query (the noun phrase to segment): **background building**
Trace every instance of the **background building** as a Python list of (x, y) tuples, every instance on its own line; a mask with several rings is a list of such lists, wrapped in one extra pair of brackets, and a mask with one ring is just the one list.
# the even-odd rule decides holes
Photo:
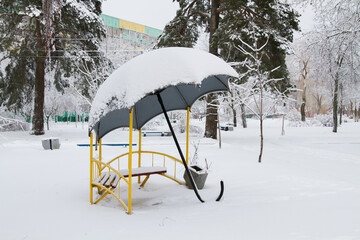
[(132, 58), (142, 53), (146, 50), (152, 48), (155, 44), (159, 35), (162, 33), (162, 30), (124, 20), (114, 17), (103, 14), (102, 13), (101, 18), (103, 21), (106, 28), (106, 38), (103, 44), (103, 48), (108, 58), (113, 61), (114, 64), (120, 65)]

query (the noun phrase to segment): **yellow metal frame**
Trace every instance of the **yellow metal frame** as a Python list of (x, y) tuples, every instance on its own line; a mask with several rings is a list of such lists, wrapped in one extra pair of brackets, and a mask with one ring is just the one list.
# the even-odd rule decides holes
[(129, 129), (129, 147), (128, 166), (128, 182), (128, 209), (127, 213), (130, 214), (131, 214), (131, 208), (132, 198), (131, 200), (132, 194), (132, 141), (133, 123), (133, 107), (130, 112)]
[[(129, 144), (128, 167), (129, 171), (128, 174), (128, 180), (122, 175), (114, 168), (109, 164), (112, 162), (106, 163), (102, 162), (102, 141), (101, 137), (98, 142), (99, 142), (99, 160), (96, 160), (93, 156), (93, 133), (90, 133), (90, 203), (95, 204), (102, 200), (106, 196), (109, 194), (113, 195), (122, 205), (127, 211), (128, 214), (131, 214), (131, 205), (132, 183), (132, 134), (133, 112), (132, 108), (130, 113), (129, 139)], [(98, 178), (100, 179), (101, 174), (107, 167), (109, 171), (109, 177), (111, 171), (120, 177), (120, 181), (122, 178), (128, 186), (128, 204), (126, 205), (120, 198), (120, 184), (119, 187), (119, 192), (118, 196), (112, 191), (116, 188), (113, 188), (110, 183), (108, 188), (93, 181)], [(100, 193), (106, 192), (101, 196), (94, 202), (93, 197), (93, 187), (97, 187)]]
[[(159, 174), (172, 180), (180, 184), (181, 186), (183, 183), (181, 181), (176, 178), (176, 163), (183, 165), (182, 161), (170, 155), (163, 153), (152, 151), (140, 151), (142, 152), (136, 151), (132, 151), (132, 154), (152, 154), (152, 165), (153, 167), (154, 155), (156, 155), (163, 156), (165, 160), (168, 159), (172, 159), (174, 162), (174, 177), (171, 176), (166, 174)], [(114, 158), (107, 163), (107, 165), (109, 165), (117, 160), (120, 161), (120, 158), (127, 156), (131, 153), (129, 152), (128, 152)], [(101, 172), (107, 167), (105, 166), (101, 168), (100, 171)], [(140, 165), (141, 167), (141, 162)]]
[(189, 164), (189, 125), (190, 111), (190, 107), (187, 107), (187, 121), (186, 136), (186, 164)]
[[(139, 154), (138, 152), (138, 166), (140, 169), (141, 165), (141, 130), (139, 130), (139, 137), (138, 150)], [(140, 175), (139, 177), (138, 175), (138, 183), (140, 183), (141, 179)]]
[[(138, 154), (138, 167), (142, 167), (142, 155), (148, 154), (152, 154), (151, 161), (152, 161), (151, 165), (154, 166), (154, 156), (158, 155), (163, 157), (164, 161), (163, 164), (165, 168), (167, 158), (174, 161), (174, 172), (173, 176), (166, 174), (157, 174), (174, 181), (181, 185), (184, 183), (176, 178), (176, 166), (178, 162), (182, 166), (183, 162), (177, 158), (167, 154), (153, 151), (143, 151), (141, 145), (141, 130), (139, 130), (139, 138), (138, 151), (133, 151), (132, 145), (133, 139), (133, 109), (130, 110), (129, 125), (129, 152), (120, 155), (105, 163), (103, 162), (102, 153), (102, 139), (98, 139), (99, 149), (99, 160), (95, 159), (93, 154), (94, 144), (93, 133), (90, 133), (90, 204), (96, 204), (110, 194), (118, 200), (127, 212), (128, 214), (132, 214), (132, 164), (133, 154)], [(112, 172), (119, 176), (118, 189), (118, 195), (114, 192), (116, 188), (112, 187), (110, 183), (108, 188), (94, 181), (99, 179), (104, 171)], [(126, 203), (120, 199), (120, 181), (122, 178), (128, 186), (128, 203)], [(189, 159), (189, 126), (190, 106), (187, 109), (186, 147), (186, 162), (188, 165)], [(127, 156), (128, 160), (128, 177), (126, 178), (120, 174), (120, 159)], [(95, 186), (98, 190), (100, 196), (94, 201), (93, 189)], [(150, 175), (147, 175), (140, 186), (144, 186)], [(111, 166), (117, 159), (118, 170)], [(140, 175), (137, 182), (140, 184), (141, 180)]]
[[(101, 200), (107, 195), (110, 194), (114, 196), (123, 206), (127, 211), (129, 210), (128, 206), (120, 199), (120, 188), (118, 197), (113, 191), (114, 189), (109, 183), (109, 188), (107, 188), (104, 186), (100, 184), (96, 184), (93, 180), (92, 185), (106, 191), (106, 193), (104, 194), (94, 202), (94, 204), (98, 203)], [(97, 163), (99, 165), (103, 165), (105, 166), (101, 169), (108, 168), (110, 173), (110, 171), (112, 171), (116, 174), (122, 179), (129, 185), (130, 181), (127, 179), (122, 175), (115, 169), (108, 164), (103, 162), (101, 162), (95, 159), (93, 159), (93, 163)], [(99, 176), (101, 176), (100, 174)]]
[(93, 133), (90, 133), (90, 203), (93, 204), (93, 173), (94, 175), (93, 166)]

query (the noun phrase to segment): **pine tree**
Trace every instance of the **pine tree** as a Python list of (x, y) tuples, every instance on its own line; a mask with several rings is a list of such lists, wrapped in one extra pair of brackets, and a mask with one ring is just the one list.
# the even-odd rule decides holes
[[(290, 44), (293, 40), (293, 30), (299, 30), (297, 17), (299, 16), (289, 5), (276, 0), (255, 0), (253, 1), (248, 1), (245, 6), (237, 1), (229, 1), (225, 7), (229, 9), (222, 19), (215, 37), (221, 51), (221, 55), (227, 62), (244, 62), (247, 56), (237, 49), (237, 46), (246, 47), (243, 42), (252, 42), (257, 41), (260, 46), (267, 42), (266, 46), (262, 50), (261, 55), (263, 56), (261, 60), (262, 61), (261, 70), (272, 69), (279, 68), (275, 71), (270, 73), (270, 78), (279, 79), (283, 79), (283, 81), (274, 82), (271, 87), (276, 88), (282, 93), (291, 86), (288, 71), (286, 65), (285, 59)], [(247, 70), (246, 66), (240, 64), (235, 67), (239, 73), (245, 73)], [(235, 5), (231, 5), (231, 2), (235, 2)], [(253, 32), (256, 33), (254, 38)]]
[[(262, 61), (265, 69), (273, 69), (273, 66), (280, 66), (279, 70), (271, 74), (270, 78), (283, 78), (287, 79), (278, 87), (283, 90), (289, 87), (288, 74), (285, 62), (286, 49), (284, 47), (288, 41), (292, 41), (292, 35), (293, 31), (298, 29), (296, 14), (287, 4), (284, 4), (277, 0), (209, 0), (177, 0), (180, 7), (174, 19), (166, 26), (163, 35), (159, 38), (158, 47), (180, 46), (187, 47), (193, 47), (198, 39), (200, 29), (202, 28), (209, 32), (209, 52), (222, 57), (225, 61), (238, 62), (243, 61), (246, 57), (237, 51), (235, 51), (234, 45), (238, 44), (238, 37), (244, 38), (245, 42), (249, 39), (246, 29), (250, 24), (259, 29), (259, 31), (266, 32), (270, 37), (265, 51), (267, 58)], [(217, 118), (217, 108), (212, 104), (208, 104), (207, 110), (206, 127), (206, 137), (217, 138), (216, 124)], [(207, 98), (207, 103), (212, 103), (216, 102), (216, 95), (210, 93)], [(237, 69), (240, 73), (246, 70), (244, 68), (238, 67)], [(267, 40), (264, 37), (262, 41)]]
[(101, 0), (74, 1), (56, 0), (24, 0), (20, 1), (8, 0), (3, 0), (0, 9), (0, 48), (2, 64), (7, 64), (0, 82), (0, 100), (9, 109), (13, 111), (21, 110), (22, 105), (34, 101), (33, 126), (34, 134), (39, 135), (44, 134), (44, 98), (45, 78), (48, 73), (53, 72), (55, 85), (60, 90), (68, 86), (66, 78), (72, 76), (80, 76), (73, 64), (78, 61), (82, 61), (90, 68), (94, 68), (99, 60), (104, 57), (98, 51), (101, 39), (106, 34), (100, 16), (101, 12)]
[[(213, 0), (209, 1), (201, 0), (177, 0), (180, 7), (174, 19), (166, 26), (157, 46), (162, 47), (180, 46), (183, 47), (193, 47), (198, 39), (200, 28), (206, 28), (210, 35), (210, 39), (209, 52), (215, 55), (218, 55), (218, 48), (216, 43), (212, 43), (213, 37), (218, 26), (220, 13), (220, 0)], [(208, 104), (206, 111), (206, 117), (205, 136), (211, 138), (217, 139), (217, 119), (216, 94), (208, 94), (206, 100)]]

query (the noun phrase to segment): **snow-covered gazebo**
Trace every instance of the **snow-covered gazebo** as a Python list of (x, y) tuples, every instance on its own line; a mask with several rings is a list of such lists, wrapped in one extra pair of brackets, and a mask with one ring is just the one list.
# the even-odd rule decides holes
[[(189, 48), (163, 48), (146, 53), (131, 60), (118, 69), (102, 84), (96, 95), (91, 108), (89, 123), (90, 147), (90, 203), (97, 203), (107, 195), (112, 194), (123, 206), (131, 214), (131, 195), (132, 177), (137, 176), (140, 184), (140, 176), (145, 175), (146, 177), (141, 186), (145, 184), (151, 174), (159, 174), (182, 184), (182, 181), (176, 178), (176, 169), (173, 176), (168, 175), (169, 170), (165, 163), (166, 159), (174, 162), (173, 169), (178, 164), (182, 164), (187, 172), (189, 137), (188, 133), (189, 125), (189, 113), (191, 105), (200, 97), (208, 93), (218, 91), (225, 91), (229, 90), (228, 81), (229, 77), (238, 77), (237, 72), (221, 59), (206, 52)], [(141, 150), (141, 128), (150, 120), (163, 112), (168, 120), (167, 111), (187, 109), (187, 128), (186, 161), (178, 144), (174, 132), (173, 136), (178, 148), (181, 160), (163, 153)], [(101, 140), (108, 132), (121, 127), (129, 127), (129, 152), (104, 163), (101, 154)], [(151, 154), (153, 160), (155, 155), (164, 157), (164, 166), (154, 166), (154, 162), (150, 165), (143, 165), (141, 156), (145, 154)], [(122, 178), (128, 186), (128, 205), (120, 199), (120, 181)], [(139, 142), (137, 151), (133, 151), (132, 144), (132, 129), (139, 129)], [(96, 135), (96, 141), (99, 145), (99, 159), (95, 159), (93, 155), (93, 131)], [(93, 187), (97, 187), (100, 194), (98, 200), (93, 200)], [(134, 154), (138, 155), (138, 161), (137, 168), (133, 168), (132, 158)], [(122, 158), (127, 158), (127, 169), (120, 168), (120, 162)], [(198, 197), (202, 202), (195, 185), (194, 190)], [(170, 122), (168, 121), (170, 129), (173, 132)], [(119, 194), (114, 193), (117, 187)]]

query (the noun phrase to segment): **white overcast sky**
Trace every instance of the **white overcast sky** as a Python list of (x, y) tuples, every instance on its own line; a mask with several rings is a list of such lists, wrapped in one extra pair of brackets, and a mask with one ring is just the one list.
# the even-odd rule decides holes
[(156, 28), (162, 30), (168, 22), (169, 22), (175, 17), (176, 11), (178, 8), (178, 3), (171, 0), (104, 0), (102, 4), (102, 10), (103, 14), (109, 15), (115, 17), (141, 24)]
[(307, 32), (305, 31), (313, 30), (314, 24), (314, 19), (315, 15), (313, 7), (312, 8), (310, 5), (305, 8), (306, 9), (300, 9), (297, 11), (301, 14), (300, 21), (300, 26), (302, 30), (302, 31)]

